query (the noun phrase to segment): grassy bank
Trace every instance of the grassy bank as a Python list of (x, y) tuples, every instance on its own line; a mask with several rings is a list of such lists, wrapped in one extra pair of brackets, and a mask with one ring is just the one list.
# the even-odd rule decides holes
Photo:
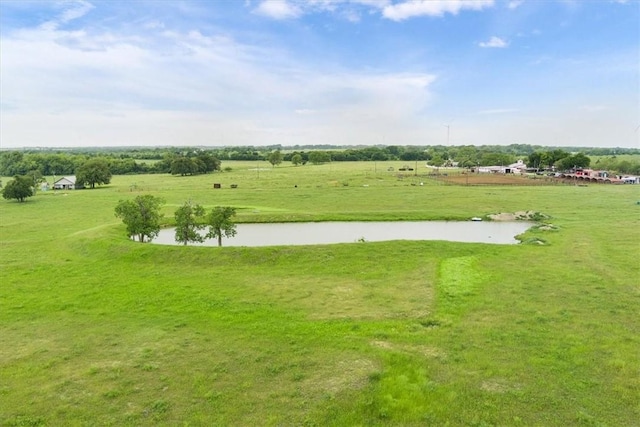
[[(231, 172), (196, 177), (148, 176), (116, 176), (110, 185), (96, 190), (41, 192), (26, 203), (0, 202), (0, 424), (5, 425), (370, 425), (638, 425), (640, 387), (640, 268), (637, 257), (640, 234), (640, 194), (635, 186), (470, 187), (446, 185), (415, 173), (398, 175), (399, 164), (389, 162), (270, 167), (267, 163), (228, 162)], [(467, 219), (492, 213), (531, 210), (548, 214), (556, 230), (528, 232), (548, 244), (508, 246), (441, 242), (388, 242), (296, 247), (238, 248), (169, 247), (129, 242), (113, 211), (118, 200), (151, 193), (165, 198), (167, 219), (188, 198), (209, 208), (218, 205), (236, 205), (240, 221)]]

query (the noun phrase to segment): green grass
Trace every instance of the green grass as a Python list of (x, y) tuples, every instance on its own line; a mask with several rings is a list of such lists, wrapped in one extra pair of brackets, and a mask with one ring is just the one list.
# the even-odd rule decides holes
[[(39, 193), (25, 203), (1, 201), (0, 212), (0, 425), (338, 425), (584, 425), (633, 426), (640, 417), (640, 266), (637, 259), (640, 239), (640, 193), (635, 186), (466, 187), (441, 185), (419, 175), (396, 175), (400, 164), (366, 163), (272, 167), (263, 161), (259, 173), (254, 162), (225, 162), (233, 171), (205, 176), (115, 176), (111, 185), (93, 190)], [(548, 214), (555, 230), (531, 230), (523, 237), (543, 239), (547, 245), (506, 246), (441, 242), (386, 242), (294, 247), (239, 248), (171, 247), (129, 242), (113, 210), (118, 200), (148, 193), (164, 197), (168, 225), (174, 210), (188, 198), (207, 207), (230, 205), (238, 207), (240, 221), (375, 220), (462, 219), (494, 213), (530, 210)]]

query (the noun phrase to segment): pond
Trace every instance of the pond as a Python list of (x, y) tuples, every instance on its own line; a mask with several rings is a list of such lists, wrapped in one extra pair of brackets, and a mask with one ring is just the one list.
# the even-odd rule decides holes
[[(497, 222), (471, 221), (364, 221), (366, 222), (317, 222), (295, 223), (265, 223), (237, 224), (237, 235), (231, 238), (223, 238), (222, 246), (247, 246), (308, 245), (401, 240), (440, 240), (458, 242), (501, 244), (517, 244), (515, 237), (531, 227), (533, 223), (520, 221), (514, 222), (501, 221)], [(162, 229), (152, 243), (170, 245), (176, 245), (174, 228)], [(209, 239), (202, 243), (189, 243), (189, 245), (208, 246), (217, 246), (217, 240)]]

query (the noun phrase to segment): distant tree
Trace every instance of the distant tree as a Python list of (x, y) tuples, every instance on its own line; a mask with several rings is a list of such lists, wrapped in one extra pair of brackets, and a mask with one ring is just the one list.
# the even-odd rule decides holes
[(387, 154), (382, 151), (378, 150), (373, 152), (372, 152), (369, 160), (376, 161), (384, 161), (388, 160)]
[(434, 154), (431, 159), (428, 163), (433, 166), (438, 167), (442, 166), (445, 162), (445, 160), (438, 154)]
[(420, 154), (418, 151), (414, 150), (409, 150), (402, 153), (399, 158), (404, 161), (412, 161), (419, 160)]
[(268, 161), (274, 166), (281, 164), (283, 158), (282, 154), (280, 150), (276, 150), (269, 153), (269, 154), (267, 158)]
[(545, 153), (541, 151), (537, 151), (530, 154), (529, 155), (527, 161), (528, 166), (534, 168), (538, 169), (543, 167), (543, 164)]
[[(401, 156), (405, 149), (403, 147), (397, 146), (387, 146), (385, 150), (392, 158), (402, 158), (399, 156)], [(414, 160), (412, 159), (407, 159), (410, 160)]]
[(554, 149), (556, 150), (546, 152), (547, 154), (547, 161), (549, 166), (555, 165), (558, 161), (565, 158), (570, 156), (571, 154), (568, 152), (561, 149)]
[(24, 176), (30, 177), (33, 187), (34, 196), (36, 192), (38, 185), (44, 181), (42, 174), (39, 169), (35, 169), (30, 171)]
[(169, 153), (165, 153), (162, 158), (152, 165), (155, 172), (160, 173), (172, 173), (172, 165), (173, 161), (176, 157), (175, 154)]
[(8, 182), (2, 191), (3, 198), (8, 200), (12, 199), (16, 199), (20, 202), (25, 202), (26, 198), (34, 195), (33, 184), (33, 178), (28, 176), (23, 176), (17, 175), (14, 179)]
[(0, 154), (0, 175), (7, 176), (11, 176), (24, 175), (27, 171), (27, 165), (25, 165), (25, 156), (22, 152), (18, 151), (2, 151)]
[(568, 156), (561, 159), (556, 162), (556, 168), (562, 170), (566, 170), (578, 168), (586, 168), (590, 166), (591, 159), (582, 153), (576, 153), (578, 154)]
[(326, 163), (331, 161), (331, 157), (329, 152), (324, 151), (313, 151), (309, 153), (309, 161), (315, 165), (320, 164)]
[(189, 201), (184, 203), (181, 207), (176, 210), (175, 215), (176, 227), (175, 236), (175, 240), (186, 245), (190, 242), (204, 242), (204, 237), (198, 232), (206, 226), (202, 224), (202, 218), (206, 212), (202, 206), (196, 204), (194, 205)]
[(180, 175), (182, 176), (195, 174), (198, 170), (198, 166), (193, 159), (185, 156), (176, 156), (171, 162), (171, 175)]
[(198, 171), (200, 173), (206, 173), (213, 172), (221, 169), (221, 164), (220, 160), (216, 157), (206, 152), (202, 151), (203, 152), (199, 152), (196, 158), (200, 161), (200, 167)]
[(291, 162), (296, 166), (302, 164), (303, 160), (302, 156), (300, 154), (296, 153), (291, 158)]
[(503, 153), (495, 152), (488, 152), (483, 154), (479, 161), (480, 165), (487, 166), (499, 166), (497, 165), (505, 166), (513, 163), (515, 159), (512, 155)]
[(0, 151), (0, 175), (10, 175), (9, 172), (15, 163), (22, 161), (24, 154), (18, 151)]
[(208, 238), (217, 238), (218, 242), (218, 246), (222, 246), (222, 237), (232, 237), (236, 235), (236, 224), (231, 219), (235, 214), (235, 209), (231, 207), (222, 207), (218, 206), (211, 211), (207, 217), (208, 232), (206, 236)]
[(112, 176), (107, 160), (103, 158), (94, 158), (86, 161), (79, 167), (76, 173), (76, 183), (80, 185), (89, 186), (93, 189), (96, 184), (109, 184)]
[(160, 230), (160, 222), (163, 216), (160, 212), (160, 208), (164, 202), (162, 198), (149, 195), (141, 195), (132, 200), (120, 201), (115, 209), (115, 215), (122, 219), (127, 228), (127, 233), (130, 238), (136, 236), (138, 241), (142, 243), (146, 240), (150, 241), (157, 236)]

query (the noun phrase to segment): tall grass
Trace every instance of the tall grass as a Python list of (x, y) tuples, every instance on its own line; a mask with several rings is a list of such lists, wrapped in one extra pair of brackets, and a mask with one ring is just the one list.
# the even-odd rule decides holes
[[(110, 185), (95, 190), (42, 192), (24, 204), (2, 201), (0, 208), (0, 421), (1, 425), (612, 425), (636, 425), (640, 415), (640, 325), (639, 194), (635, 186), (463, 187), (440, 185), (415, 174), (400, 175), (384, 166), (362, 163), (272, 167), (263, 162), (227, 162), (232, 171), (207, 176), (175, 177), (166, 175), (116, 176)], [(117, 201), (143, 193), (163, 196), (168, 224), (177, 206), (190, 199), (205, 206), (228, 205), (237, 207), (241, 221), (466, 219), (491, 213), (531, 210), (551, 215), (552, 230), (537, 229), (526, 233), (548, 244), (509, 246), (439, 242), (390, 242), (288, 247), (240, 248), (168, 247), (131, 242), (113, 212)]]

